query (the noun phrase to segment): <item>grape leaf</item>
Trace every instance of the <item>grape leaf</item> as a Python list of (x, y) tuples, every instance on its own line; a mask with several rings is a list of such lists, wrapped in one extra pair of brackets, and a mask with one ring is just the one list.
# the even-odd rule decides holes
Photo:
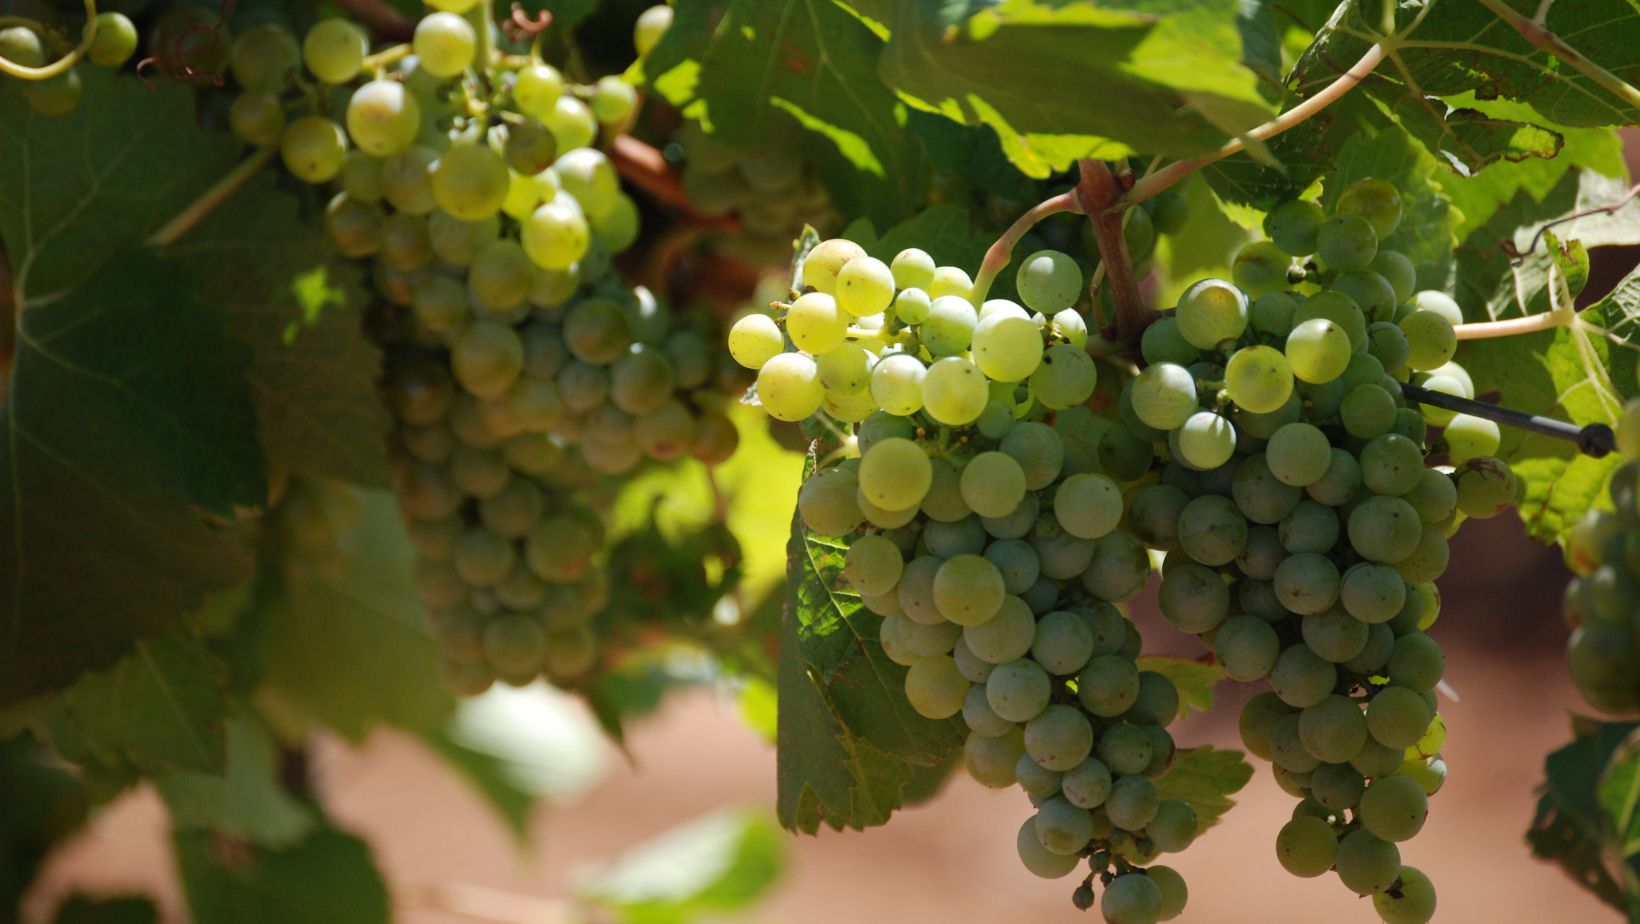
[(87, 673), (64, 692), (23, 705), (17, 714), (68, 759), (109, 769), (131, 768), (149, 774), (171, 771), (220, 772), (226, 761), (227, 669), (196, 640), (180, 632), (135, 642), (134, 650), (109, 669)]
[(1253, 770), (1241, 751), (1204, 746), (1178, 750), (1172, 767), (1155, 783), (1160, 798), (1186, 800), (1196, 812), (1200, 831), (1205, 831), (1219, 822), (1225, 812), (1235, 804), (1230, 796), (1241, 790), (1251, 779)]
[(388, 892), (365, 841), (331, 828), (320, 828), (296, 844), (279, 849), (258, 848), (195, 829), (179, 829), (173, 834), (176, 859), (193, 920), (250, 924), (386, 924), (392, 916)]
[[(1205, 153), (1268, 119), (1273, 109), (1261, 95), (1259, 77), (1241, 63), (1241, 37), (1234, 22), (1237, 4), (1223, 0), (1188, 3), (1165, 0), (1127, 2), (1123, 10), (1087, 5), (1010, 0), (985, 8), (960, 24), (951, 25), (936, 5), (902, 0), (895, 4), (891, 37), (881, 63), (882, 79), (913, 104), (966, 124), (985, 124), (996, 130), (1011, 160), (1028, 176), (1042, 178), (1082, 157), (1113, 158), (1139, 152), (1184, 157)], [(1102, 87), (1098, 105), (1089, 105), (1088, 86)]]
[(509, 773), (506, 762), (495, 755), (466, 746), (441, 731), (424, 735), (424, 742), (453, 770), (468, 781), (498, 814), (521, 845), (526, 841), (530, 815), (536, 803), (535, 794), (519, 785)]
[(1604, 723), (1581, 719), (1574, 724), (1575, 737), (1571, 743), (1549, 754), (1545, 761), (1545, 781), (1538, 787), (1539, 799), (1535, 814), (1526, 836), (1535, 857), (1557, 863), (1568, 876), (1608, 904), (1621, 910), (1625, 907), (1624, 891), (1604, 862), (1606, 835), (1598, 793), (1601, 779), (1616, 752), (1640, 724), (1632, 721)]
[[(1596, 795), (1616, 858), (1624, 872), (1623, 881), (1631, 883), (1636, 872), (1640, 872), (1640, 749), (1631, 744), (1617, 753), (1607, 768), (1597, 787)], [(1640, 898), (1631, 892), (1627, 897), (1631, 913)]]
[(275, 848), (291, 845), (303, 839), (316, 825), (313, 810), (286, 792), (280, 780), (280, 752), (269, 730), (256, 715), (243, 712), (227, 722), (226, 764), (221, 773), (176, 772), (154, 776), (153, 783), (169, 809), (173, 824), (186, 828), (197, 828)]
[(1224, 671), (1218, 664), (1176, 656), (1149, 656), (1140, 658), (1137, 663), (1138, 670), (1156, 672), (1168, 678), (1178, 690), (1180, 701), (1179, 718), (1183, 718), (1193, 710), (1203, 712), (1211, 710), (1214, 700), (1214, 688), (1218, 682), (1225, 679)]
[(388, 481), (386, 455), (388, 416), (376, 386), (381, 364), (380, 350), (365, 337), (359, 314), (367, 299), (356, 265), (337, 256), (320, 223), (299, 215), (296, 199), (276, 188), (272, 171), (263, 171), (168, 250), (200, 279), (206, 300), (227, 310), (231, 333), (251, 349), (252, 361), (246, 376), (255, 405), (260, 442), (268, 459), (299, 475), (334, 478), (359, 484), (385, 487)]
[(265, 604), (269, 623), (263, 670), (266, 689), (297, 723), (317, 722), (356, 742), (381, 723), (418, 731), (437, 728), (449, 714), (454, 702), (436, 681), (438, 653), (411, 578), (412, 550), (397, 515), (393, 498), (387, 493), (363, 489), (358, 493), (364, 512), (347, 561), (316, 564), (291, 561), (287, 587)]
[(626, 852), (609, 864), (592, 872), (578, 890), (585, 899), (609, 911), (613, 920), (627, 924), (682, 924), (744, 910), (761, 899), (777, 883), (786, 865), (786, 840), (776, 825), (762, 813), (739, 810), (724, 810), (686, 823)]
[(789, 580), (779, 662), (778, 769), (778, 805), (781, 824), (795, 831), (815, 834), (822, 823), (838, 830), (881, 825), (901, 804), (918, 768), (935, 766), (961, 747), (965, 729), (960, 719), (928, 720), (911, 709), (903, 690), (906, 669), (887, 658), (877, 638), (879, 618), (864, 609), (856, 595), (840, 586), (844, 549), (837, 541), (808, 535), (795, 515), (789, 547)]
[(154, 924), (158, 919), (158, 910), (152, 901), (145, 897), (134, 897), (91, 898), (83, 895), (73, 895), (60, 905), (54, 919), (54, 924)]

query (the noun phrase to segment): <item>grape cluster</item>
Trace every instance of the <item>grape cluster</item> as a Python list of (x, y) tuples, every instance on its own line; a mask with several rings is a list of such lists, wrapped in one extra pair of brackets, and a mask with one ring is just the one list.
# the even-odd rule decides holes
[(1170, 767), (1176, 746), (1165, 728), (1179, 713), (1179, 693), (1167, 677), (1137, 668), (1140, 635), (1114, 604), (1143, 588), (1151, 569), (1143, 546), (1119, 529), (1124, 504), (1117, 483), (1099, 473), (1091, 447), (1097, 424), (1085, 407), (1098, 378), (1076, 302), (1083, 289), (1081, 272), (1063, 252), (1041, 251), (1023, 261), (1016, 284), (1023, 303), (989, 298), (976, 311), (968, 275), (912, 248), (883, 263), (849, 241), (834, 238), (817, 245), (801, 263), (800, 292), (777, 317), (749, 314), (730, 330), (730, 353), (758, 373), (757, 397), (770, 415), (785, 421), (823, 413), (831, 426), (849, 430), (847, 458), (821, 465), (799, 490), (798, 513), (811, 533), (842, 538), (847, 548), (842, 574), (870, 611), (881, 616), (879, 640), (887, 657), (907, 667), (904, 693), (916, 712), (936, 720), (962, 714), (969, 730), (964, 750), (969, 773), (990, 788), (1020, 784), (1038, 810), (1021, 827), (1016, 844), (1025, 867), (1043, 878), (1065, 877), (1087, 860), (1092, 871), (1076, 898), (1086, 907), (1096, 877), (1106, 882), (1101, 908), (1111, 922), (1151, 922), (1174, 918), (1185, 904), (1185, 885), (1170, 867), (1137, 868), (1159, 852), (1181, 850), (1197, 835), (1197, 815), (1187, 802), (1161, 798), (1154, 781)]
[[(1330, 217), (1312, 201), (1290, 201), (1269, 214), (1266, 240), (1249, 244), (1233, 260), (1234, 281), (1207, 278), (1187, 288), (1175, 309), (1147, 328), (1140, 346), (1146, 366), (1118, 397), (1122, 423), (1105, 434), (1097, 451), (1106, 472), (1129, 484), (1132, 529), (1151, 547), (1166, 552), (1159, 607), (1173, 626), (1201, 637), (1230, 677), (1272, 685), (1247, 703), (1240, 722), (1248, 750), (1272, 762), (1279, 785), (1303, 801), (1276, 841), (1280, 861), (1291, 873), (1309, 877), (1335, 870), (1347, 888), (1368, 896), (1387, 922), (1426, 922), (1433, 913), (1434, 891), (1420, 871), (1402, 865), (1397, 844), (1416, 834), (1446, 770), (1438, 754), (1445, 733), (1433, 692), (1445, 669), (1441, 649), (1424, 631), (1438, 615), (1436, 580), (1448, 563), (1447, 538), (1466, 516), (1489, 517), (1512, 504), (1517, 484), (1508, 466), (1493, 457), (1500, 437), (1495, 423), (1407, 402), (1402, 382), (1473, 398), (1470, 377), (1453, 360), (1458, 307), (1443, 293), (1416, 290), (1413, 266), (1403, 255), (1377, 245), (1401, 221), (1400, 197), (1388, 183), (1369, 178), (1347, 187)], [(1425, 464), (1430, 426), (1445, 427), (1441, 442), (1457, 470), (1451, 475)]]
[(1573, 527), (1565, 543), (1567, 561), (1578, 577), (1567, 585), (1562, 611), (1572, 632), (1568, 647), (1570, 671), (1587, 703), (1604, 712), (1627, 715), (1640, 711), (1640, 620), (1636, 619), (1635, 601), (1640, 600), (1640, 463), (1640, 399), (1627, 405), (1618, 428), (1618, 447), (1626, 460), (1612, 472), (1609, 489), (1613, 510), (1592, 509)]
[[(135, 53), (138, 43), (137, 29), (128, 17), (118, 12), (100, 12), (90, 24), (93, 34), (81, 60), (88, 60), (97, 66), (113, 69), (123, 66)], [(31, 68), (43, 68), (68, 52), (67, 44), (51, 32), (29, 25), (19, 24), (0, 29), (0, 57), (13, 64)], [(48, 117), (66, 116), (78, 109), (83, 96), (83, 83), (77, 62), (65, 70), (46, 79), (30, 81), (24, 95), (29, 106), (37, 114)]]
[[(344, 18), (322, 19), (300, 42), (276, 22), (255, 25), (234, 39), (227, 63), (241, 89), (228, 118), (246, 143), (277, 146), (291, 175), (335, 190), (325, 210), (326, 231), (341, 254), (370, 262), (380, 305), (373, 332), (388, 350), (384, 391), (397, 425), (394, 443), (396, 489), (418, 556), (414, 578), (444, 652), (446, 681), (459, 694), (479, 693), (497, 679), (519, 685), (542, 675), (561, 685), (573, 684), (599, 663), (599, 615), (610, 597), (601, 478), (689, 456), (714, 465), (733, 453), (739, 436), (726, 415), (714, 338), (682, 325), (645, 289), (628, 289), (611, 270), (611, 258), (637, 237), (637, 212), (605, 154), (592, 147), (600, 129), (628, 120), (635, 102), (629, 86), (569, 87), (557, 70), (535, 59), (507, 68), (485, 53), (488, 28), (472, 0), (437, 0), (408, 49), (369, 57), (365, 33)], [(310, 78), (325, 91), (305, 92)]]
[(734, 214), (738, 220), (739, 234), (718, 244), (756, 265), (775, 264), (790, 258), (790, 244), (806, 224), (823, 230), (841, 225), (828, 194), (792, 140), (772, 143), (750, 153), (730, 147), (706, 131), (698, 122), (688, 121), (674, 135), (683, 155), (682, 188), (695, 212), (712, 217)]

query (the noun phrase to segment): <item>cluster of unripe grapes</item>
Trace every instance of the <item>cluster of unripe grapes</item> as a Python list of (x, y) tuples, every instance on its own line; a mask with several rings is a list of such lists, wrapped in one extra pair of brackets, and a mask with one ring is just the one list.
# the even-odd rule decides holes
[(1612, 510), (1593, 508), (1574, 527), (1565, 543), (1567, 562), (1578, 576), (1567, 586), (1562, 612), (1572, 632), (1568, 647), (1570, 671), (1586, 701), (1599, 710), (1618, 715), (1640, 712), (1640, 622), (1635, 605), (1640, 599), (1640, 461), (1640, 398), (1629, 403), (1618, 426), (1618, 447), (1625, 459), (1613, 472), (1608, 486)]
[[(1265, 226), (1270, 239), (1244, 247), (1233, 262), (1234, 281), (1205, 279), (1185, 290), (1176, 309), (1146, 328), (1141, 347), (1146, 366), (1119, 396), (1121, 424), (1104, 434), (1098, 452), (1106, 473), (1122, 482), (1131, 498), (1130, 525), (1149, 547), (1168, 552), (1160, 591), (1160, 609), (1171, 625), (1200, 637), (1232, 679), (1272, 685), (1247, 703), (1240, 724), (1248, 750), (1272, 762), (1279, 785), (1303, 801), (1276, 842), (1281, 864), (1298, 876), (1318, 876), (1330, 870), (1394, 924), (1427, 921), (1434, 911), (1434, 891), (1421, 872), (1401, 864), (1397, 843), (1416, 835), (1445, 773), (1435, 691), (1445, 666), (1440, 648), (1424, 631), (1435, 619), (1440, 601), (1434, 583), (1449, 562), (1447, 539), (1465, 517), (1490, 517), (1514, 503), (1517, 482), (1507, 465), (1493, 457), (1500, 437), (1495, 423), (1406, 401), (1402, 382), (1473, 398), (1470, 377), (1455, 363), (1457, 306), (1441, 292), (1416, 292), (1413, 265), (1402, 255), (1377, 245), (1400, 222), (1402, 206), (1393, 186), (1368, 178), (1346, 188), (1330, 216), (1312, 201), (1293, 201), (1273, 210)], [(1440, 441), (1456, 470), (1450, 473), (1426, 465), (1430, 427), (1444, 427)]]
[(720, 244), (755, 265), (778, 264), (791, 258), (791, 242), (807, 224), (822, 229), (840, 225), (827, 192), (793, 143), (772, 143), (754, 152), (741, 152), (708, 134), (697, 121), (688, 121), (674, 135), (683, 157), (682, 188), (695, 212), (711, 217), (735, 215), (739, 233)]
[(563, 686), (583, 678), (600, 659), (598, 617), (609, 597), (601, 477), (629, 474), (647, 462), (693, 457), (712, 465), (731, 455), (739, 437), (725, 414), (713, 339), (681, 326), (647, 290), (627, 288), (611, 270), (611, 257), (637, 237), (637, 210), (604, 154), (592, 146), (602, 127), (622, 125), (636, 104), (631, 88), (617, 80), (576, 88), (539, 59), (496, 54), (482, 7), (469, 0), (436, 0), (408, 47), (369, 55), (365, 33), (347, 19), (323, 19), (299, 42), (282, 24), (256, 24), (233, 40), (227, 64), (241, 89), (228, 118), (247, 144), (276, 145), (291, 175), (334, 191), (324, 213), (327, 232), (341, 254), (370, 262), (380, 304), (373, 331), (387, 349), (386, 397), (397, 424), (394, 445), (396, 488), (418, 556), (415, 579), (443, 648), (446, 681), (459, 694), (479, 693), (495, 680), (521, 685), (541, 675)]
[[(103, 68), (116, 69), (127, 63), (138, 48), (138, 34), (135, 26), (127, 16), (118, 12), (100, 12), (87, 26), (93, 33), (81, 59)], [(0, 29), (0, 57), (13, 64), (29, 68), (43, 68), (67, 54), (74, 43), (64, 42), (59, 35), (27, 25), (19, 24)], [(25, 90), (25, 99), (34, 112), (47, 117), (67, 116), (77, 110), (83, 97), (83, 82), (76, 63), (63, 71), (45, 79), (31, 80)], [(0, 73), (0, 80), (9, 79)]]
[(1084, 406), (1096, 384), (1096, 367), (1085, 351), (1086, 331), (1074, 305), (1083, 290), (1081, 273), (1065, 254), (1045, 250), (1023, 261), (1017, 285), (1022, 302), (991, 298), (975, 308), (968, 274), (911, 248), (884, 263), (848, 240), (820, 242), (803, 260), (796, 296), (777, 316), (749, 315), (732, 328), (729, 347), (735, 359), (758, 371), (757, 396), (779, 420), (799, 420), (819, 411), (850, 431), (839, 459), (826, 459), (799, 490), (799, 515), (811, 533), (840, 538), (848, 545), (842, 574), (868, 610), (881, 616), (879, 638), (886, 656), (907, 667), (904, 692), (915, 711), (934, 720), (962, 714), (969, 730), (964, 751), (968, 771), (987, 787), (1021, 786), (1037, 808), (1018, 833), (1018, 853), (1033, 874), (1057, 879), (1089, 864), (1078, 904), (1092, 905), (1094, 880), (1102, 882), (1101, 910), (1114, 923), (1172, 919), (1183, 909), (1187, 891), (1177, 872), (1163, 866), (1138, 869), (1160, 852), (1182, 850), (1198, 833), (1197, 813), (1184, 801), (1160, 798), (1155, 782), (1171, 765), (1176, 747), (1166, 728), (1179, 714), (1179, 693), (1164, 675), (1137, 669), (1140, 635), (1115, 605), (1143, 588), (1151, 569), (1144, 547), (1117, 527), (1124, 514), (1120, 487), (1098, 471), (1091, 444), (1097, 426)]

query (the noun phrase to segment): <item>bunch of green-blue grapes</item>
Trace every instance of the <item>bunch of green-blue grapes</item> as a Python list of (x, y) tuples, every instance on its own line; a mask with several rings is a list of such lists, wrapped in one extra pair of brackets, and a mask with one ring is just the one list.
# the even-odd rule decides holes
[(300, 43), (278, 22), (255, 24), (233, 38), (227, 64), (241, 91), (228, 115), (233, 130), (250, 144), (276, 145), (290, 174), (333, 191), (324, 216), (330, 239), (345, 256), (370, 262), (380, 305), (373, 331), (387, 350), (384, 392), (395, 420), (394, 462), (398, 495), (418, 557), (414, 579), (444, 651), (446, 681), (461, 694), (480, 692), (496, 680), (520, 685), (542, 675), (561, 685), (574, 684), (600, 663), (600, 614), (609, 599), (603, 479), (689, 456), (714, 465), (735, 451), (738, 435), (725, 413), (717, 338), (681, 324), (647, 290), (628, 288), (612, 270), (610, 257), (637, 237), (637, 211), (596, 142), (600, 125), (619, 125), (632, 114), (633, 90), (619, 80), (575, 89), (551, 66), (525, 56), (502, 58), (479, 30), (493, 29), (472, 0), (437, 0), (409, 46), (370, 56), (364, 32), (344, 18), (321, 19)]
[(1568, 585), (1562, 611), (1572, 632), (1568, 647), (1568, 660), (1573, 677), (1587, 702), (1603, 712), (1626, 715), (1640, 711), (1640, 620), (1636, 606), (1640, 599), (1640, 463), (1640, 399), (1628, 403), (1618, 427), (1618, 448), (1626, 460), (1612, 472), (1609, 488), (1612, 509), (1592, 509), (1571, 530), (1565, 544), (1567, 562), (1578, 576)]
[[(138, 34), (135, 26), (127, 16), (118, 12), (100, 12), (86, 27), (92, 34), (81, 58), (65, 70), (44, 79), (30, 79), (24, 92), (25, 101), (35, 113), (48, 117), (66, 116), (77, 110), (83, 97), (83, 81), (78, 71), (79, 61), (88, 61), (97, 66), (112, 69), (120, 68), (130, 60), (138, 45)], [(38, 23), (21, 22), (0, 29), (0, 57), (13, 64), (29, 68), (44, 68), (68, 55), (83, 37), (77, 34), (71, 39)], [(0, 81), (15, 79), (0, 73)]]
[(1101, 907), (1110, 921), (1152, 922), (1177, 916), (1186, 898), (1183, 879), (1164, 865), (1140, 869), (1160, 852), (1182, 850), (1197, 835), (1197, 815), (1188, 802), (1161, 798), (1154, 780), (1167, 773), (1176, 747), (1165, 727), (1179, 714), (1179, 693), (1165, 676), (1137, 669), (1140, 635), (1115, 605), (1143, 588), (1150, 572), (1148, 554), (1118, 527), (1124, 506), (1118, 484), (1099, 472), (1093, 449), (1098, 425), (1085, 405), (1097, 384), (1083, 320), (1074, 306), (1083, 291), (1081, 271), (1063, 252), (1041, 251), (1022, 261), (1018, 276), (1020, 303), (999, 297), (975, 304), (969, 275), (913, 248), (885, 262), (845, 239), (820, 242), (803, 260), (798, 291), (775, 315), (749, 314), (730, 330), (730, 353), (757, 374), (756, 398), (773, 417), (790, 421), (818, 416), (830, 430), (847, 434), (840, 457), (826, 459), (801, 487), (797, 509), (809, 532), (841, 539), (847, 547), (843, 576), (869, 611), (882, 616), (878, 638), (887, 657), (906, 667), (904, 694), (917, 713), (939, 720), (961, 714), (969, 729), (964, 753), (970, 774), (989, 787), (1021, 786), (1037, 808), (1016, 836), (1021, 861), (1037, 876), (1060, 878), (1087, 864), (1078, 903), (1088, 906), (1096, 879), (1103, 889)]
[[(1266, 240), (1248, 245), (1234, 258), (1234, 278), (1197, 281), (1142, 337), (1143, 369), (1118, 398), (1122, 424), (1104, 435), (1098, 452), (1106, 473), (1127, 483), (1134, 533), (1167, 556), (1160, 591), (1160, 610), (1176, 628), (1199, 635), (1231, 678), (1272, 686), (1248, 701), (1240, 723), (1248, 750), (1271, 761), (1279, 784), (1302, 802), (1276, 843), (1282, 865), (1299, 876), (1318, 876), (1330, 870), (1394, 924), (1427, 921), (1434, 911), (1434, 892), (1424, 874), (1401, 863), (1398, 844), (1416, 834), (1446, 770), (1438, 752), (1445, 735), (1434, 692), (1445, 668), (1441, 649), (1425, 632), (1438, 614), (1436, 580), (1449, 561), (1447, 538), (1466, 516), (1490, 517), (1514, 503), (1517, 482), (1507, 465), (1495, 458), (1500, 433), (1492, 422), (1408, 402), (1403, 382), (1473, 398), (1473, 384), (1454, 357), (1458, 306), (1441, 292), (1416, 291), (1411, 261), (1378, 245), (1401, 221), (1401, 199), (1390, 184), (1368, 178), (1346, 188), (1331, 215), (1309, 201), (1287, 202), (1269, 215)], [(1437, 441), (1456, 468), (1452, 473), (1426, 465), (1432, 425), (1445, 428)]]

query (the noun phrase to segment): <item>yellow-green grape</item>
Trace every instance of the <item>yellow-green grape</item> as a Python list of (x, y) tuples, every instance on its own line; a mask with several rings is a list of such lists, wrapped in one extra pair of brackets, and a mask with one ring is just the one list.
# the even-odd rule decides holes
[(551, 270), (564, 270), (575, 264), (587, 251), (590, 241), (590, 230), (582, 213), (565, 198), (541, 205), (521, 226), (523, 247), (532, 261), (541, 268)]
[(525, 302), (534, 281), (534, 268), (531, 261), (517, 242), (506, 237), (488, 242), (476, 252), (469, 267), (468, 286), (473, 297), (481, 306), (497, 313), (509, 313)]
[(564, 92), (565, 82), (559, 71), (549, 65), (535, 63), (518, 71), (513, 88), (513, 97), (521, 112), (545, 123), (553, 115), (554, 107)]
[(543, 203), (543, 186), (536, 177), (525, 175), (515, 171), (509, 171), (508, 191), (501, 205), (501, 212), (519, 221), (526, 219)]
[(1392, 234), (1402, 220), (1403, 208), (1401, 198), (1393, 185), (1385, 180), (1370, 177), (1358, 180), (1349, 185), (1340, 196), (1335, 208), (1338, 213), (1353, 213), (1367, 220), (1380, 240)]
[(424, 0), (428, 5), (439, 11), (458, 14), (463, 14), (469, 12), (478, 4), (479, 0)]
[(1042, 330), (1034, 321), (1020, 313), (998, 312), (982, 319), (975, 329), (972, 340), (972, 354), (975, 362), (988, 378), (998, 382), (1017, 382), (1025, 380), (1040, 366), (1043, 358), (1043, 343)]
[(249, 28), (235, 39), (230, 56), (230, 67), (235, 81), (248, 90), (280, 90), (300, 66), (300, 51), (294, 38), (284, 26), (274, 23), (262, 23)]
[(906, 510), (920, 505), (932, 484), (933, 470), (927, 452), (917, 442), (901, 437), (893, 437), (876, 441), (862, 457), (857, 476), (860, 489), (872, 503), (888, 510)]
[(379, 249), (382, 218), (380, 209), (353, 199), (345, 193), (338, 193), (327, 206), (325, 217), (326, 230), (337, 249), (346, 256), (357, 259), (373, 255)]
[(1207, 350), (1216, 349), (1221, 342), (1237, 340), (1246, 328), (1249, 320), (1249, 308), (1247, 298), (1236, 286), (1226, 280), (1209, 278), (1193, 283), (1180, 297), (1176, 312), (1178, 330), (1189, 343), (1199, 349)]
[(56, 118), (69, 115), (78, 108), (83, 97), (83, 82), (77, 70), (72, 69), (44, 80), (30, 81), (24, 95), (33, 110), (43, 116)]
[(1271, 413), (1284, 405), (1293, 391), (1294, 384), (1292, 370), (1287, 358), (1276, 348), (1261, 345), (1239, 349), (1232, 355), (1226, 367), (1225, 378), (1226, 388), (1232, 401), (1245, 410), (1259, 414)]
[(614, 205), (615, 198), (620, 192), (619, 179), (607, 156), (594, 148), (577, 148), (560, 155), (553, 167), (563, 190), (573, 195), (587, 216), (595, 218), (604, 214)]
[(339, 173), (347, 152), (346, 134), (339, 124), (323, 116), (305, 116), (287, 125), (281, 140), (281, 155), (283, 163), (292, 175), (305, 182), (316, 184), (327, 182)]
[(1409, 344), (1408, 365), (1415, 370), (1424, 371), (1435, 369), (1451, 360), (1456, 350), (1457, 341), (1454, 327), (1446, 317), (1434, 311), (1416, 310), (1401, 320), (1398, 326), (1406, 336)]
[(461, 16), (447, 12), (436, 12), (425, 17), (417, 24), (411, 43), (423, 69), (438, 78), (454, 78), (472, 65), (477, 42), (474, 27)]
[(813, 359), (800, 353), (782, 353), (765, 362), (757, 373), (757, 389), (759, 400), (766, 411), (777, 420), (797, 422), (818, 411), (824, 399), (824, 389), (820, 382), (817, 365)]
[(556, 100), (549, 114), (542, 120), (553, 133), (562, 150), (588, 147), (597, 139), (598, 122), (588, 106), (572, 96), (565, 95)]
[(749, 369), (757, 370), (784, 350), (784, 337), (774, 319), (764, 314), (748, 314), (734, 323), (728, 334), (728, 347), (732, 358), (741, 365)]
[(638, 57), (645, 57), (660, 40), (674, 20), (674, 12), (670, 6), (661, 4), (649, 8), (639, 15), (634, 28), (634, 44)]
[(421, 114), (419, 105), (401, 82), (379, 79), (367, 83), (356, 91), (349, 102), (346, 115), (348, 132), (359, 149), (371, 155), (385, 158), (405, 151), (415, 140), (421, 128)]
[(1287, 338), (1285, 353), (1294, 376), (1302, 381), (1314, 384), (1329, 382), (1341, 375), (1347, 367), (1352, 350), (1348, 334), (1336, 324), (1328, 320), (1319, 318), (1306, 321), (1294, 328)]
[(895, 298), (895, 278), (888, 265), (872, 257), (864, 256), (849, 260), (837, 274), (834, 294), (838, 304), (849, 316), (858, 317), (878, 314), (886, 310)]
[(1450, 461), (1456, 465), (1474, 458), (1493, 455), (1498, 451), (1501, 440), (1501, 430), (1496, 422), (1464, 414), (1458, 414), (1446, 425), (1443, 436), (1447, 444)]
[(330, 18), (319, 21), (305, 36), (302, 47), (303, 58), (310, 72), (327, 84), (342, 84), (353, 80), (361, 72), (368, 49), (368, 38), (360, 28), (346, 19)]
[(1445, 293), (1437, 290), (1423, 290), (1413, 294), (1407, 303), (1412, 310), (1432, 311), (1446, 318), (1454, 327), (1465, 322), (1461, 307), (1453, 298)]
[(948, 266), (936, 267), (934, 275), (926, 290), (931, 299), (949, 295), (966, 299), (972, 295), (973, 283), (968, 274), (960, 268)]
[(836, 300), (830, 295), (818, 291), (801, 295), (791, 306), (786, 315), (786, 329), (794, 344), (801, 350), (817, 355), (830, 351), (843, 342), (847, 332), (847, 317), (839, 310)]
[(925, 251), (915, 248), (908, 248), (896, 254), (890, 265), (895, 285), (901, 289), (925, 289), (932, 282), (937, 265), (933, 257)]
[(597, 120), (603, 125), (616, 125), (626, 120), (635, 110), (638, 102), (636, 89), (629, 83), (617, 76), (612, 75), (599, 78), (589, 105)]
[(839, 238), (823, 241), (814, 247), (805, 258), (802, 268), (803, 285), (828, 295), (834, 295), (839, 274), (845, 265), (854, 258), (866, 256), (864, 249), (854, 242)]
[(86, 56), (102, 67), (114, 68), (123, 65), (134, 53), (138, 44), (138, 36), (135, 26), (127, 16), (118, 12), (100, 12), (96, 19), (96, 34)]
[(922, 384), (923, 405), (926, 412), (938, 422), (951, 426), (962, 426), (977, 420), (989, 401), (989, 389), (985, 375), (971, 362), (958, 356), (948, 356), (935, 362), (929, 367)]
[(481, 320), (468, 326), (451, 346), (451, 367), (456, 380), (472, 394), (485, 398), (499, 398), (507, 392), (523, 370), (524, 352), (522, 341), (510, 326), (500, 322)]
[(439, 159), (439, 154), (430, 147), (417, 145), (384, 161), (379, 171), (383, 197), (397, 210), (411, 214), (428, 214), (438, 208), (432, 190), (430, 175), (432, 169)]
[(593, 218), (592, 227), (610, 253), (622, 253), (636, 242), (640, 231), (640, 216), (637, 204), (630, 196), (621, 193), (616, 196), (613, 206), (601, 215)]
[(257, 91), (240, 94), (230, 107), (228, 116), (230, 130), (239, 138), (249, 144), (259, 146), (270, 144), (280, 139), (286, 124), (286, 115), (282, 104), (272, 93)]
[(46, 54), (44, 45), (39, 35), (29, 28), (21, 25), (0, 29), (0, 56), (16, 64), (27, 67), (40, 67), (46, 63)]
[(438, 206), (451, 215), (465, 221), (478, 221), (497, 214), (506, 198), (511, 177), (502, 158), (486, 145), (475, 143), (461, 143), (448, 148), (434, 165), (430, 177), (433, 197)]

